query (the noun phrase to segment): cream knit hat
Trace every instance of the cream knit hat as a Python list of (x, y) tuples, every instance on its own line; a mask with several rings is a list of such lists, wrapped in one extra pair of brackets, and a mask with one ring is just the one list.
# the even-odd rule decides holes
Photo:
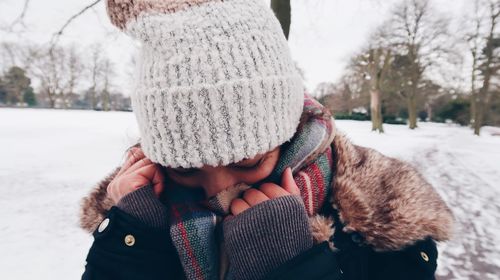
[(142, 43), (136, 70), (132, 100), (132, 107), (137, 119), (141, 135), (141, 145), (146, 156), (156, 163), (171, 167), (193, 167), (225, 165), (269, 151), (287, 141), (294, 135), (302, 112), (304, 93), (302, 80), (292, 60), (288, 46), (279, 23), (270, 9), (260, 0), (108, 0), (107, 10), (113, 24)]

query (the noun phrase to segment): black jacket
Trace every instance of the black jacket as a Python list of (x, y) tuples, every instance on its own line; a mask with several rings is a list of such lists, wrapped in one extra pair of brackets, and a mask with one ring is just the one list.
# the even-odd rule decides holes
[[(359, 236), (355, 234), (346, 234), (338, 226), (332, 240), (336, 247), (335, 251), (331, 250), (327, 242), (319, 244), (289, 261), (268, 275), (266, 279), (364, 279), (394, 279), (423, 280), (434, 279), (434, 274), (436, 269), (437, 251), (435, 242), (431, 239), (422, 240), (400, 251), (386, 252), (376, 252), (368, 246), (363, 246)], [(146, 226), (138, 220), (114, 206), (109, 211), (107, 217), (109, 223), (98, 228), (93, 232), (94, 240), (87, 256), (85, 270), (81, 280), (118, 280), (139, 279), (143, 280), (154, 279), (184, 279), (183, 272), (174, 247), (168, 237), (168, 232), (152, 229)]]

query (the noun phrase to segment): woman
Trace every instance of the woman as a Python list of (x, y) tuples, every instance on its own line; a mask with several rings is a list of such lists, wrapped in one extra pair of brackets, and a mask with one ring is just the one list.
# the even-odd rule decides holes
[(108, 14), (115, 25), (142, 43), (132, 104), (139, 125), (141, 140), (129, 150), (127, 160), (99, 183), (82, 205), (82, 227), (93, 233), (95, 239), (89, 252), (83, 279), (434, 279), (437, 256), (435, 241), (449, 240), (453, 221), (451, 212), (433, 188), (410, 165), (368, 149), (353, 145), (336, 129), (331, 114), (313, 99), (303, 93), (302, 81), (294, 65), (278, 22), (261, 0), (192, 0), (158, 1), (107, 0)]

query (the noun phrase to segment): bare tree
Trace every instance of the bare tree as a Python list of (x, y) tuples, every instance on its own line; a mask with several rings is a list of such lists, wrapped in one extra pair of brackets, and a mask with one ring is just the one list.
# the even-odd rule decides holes
[(384, 130), (383, 127), (382, 104), (382, 83), (384, 82), (386, 74), (390, 64), (391, 58), (391, 50), (379, 47), (375, 49), (370, 49), (367, 54), (368, 63), (367, 68), (370, 79), (370, 105), (372, 125), (372, 131), (378, 131), (383, 134)]
[(450, 53), (448, 26), (448, 20), (435, 12), (430, 5), (428, 0), (404, 0), (400, 5), (396, 6), (388, 23), (393, 48), (397, 54), (407, 56), (409, 75), (407, 80), (408, 90), (401, 92), (407, 102), (409, 121), (409, 126), (412, 130), (417, 127), (417, 96), (419, 93), (419, 88), (426, 72), (432, 67), (438, 67), (440, 60), (445, 60), (446, 56)]
[(43, 55), (39, 56), (36, 62), (36, 66), (33, 71), (34, 76), (40, 81), (40, 92), (47, 100), (51, 109), (56, 107), (69, 108), (71, 105), (71, 98), (76, 95), (76, 90), (83, 78), (83, 65), (79, 54), (74, 46), (69, 48), (58, 47), (50, 49), (46, 49)]
[[(485, 114), (489, 107), (490, 97), (490, 88), (492, 79), (497, 73), (500, 68), (500, 55), (497, 50), (500, 49), (500, 36), (498, 30), (497, 31), (500, 18), (500, 1), (496, 0), (476, 0), (475, 4), (476, 9), (473, 32), (467, 35), (466, 38), (469, 43), (473, 62), (471, 77), (471, 98), (473, 109), (472, 115), (474, 134), (480, 135), (480, 129), (484, 122)], [(480, 82), (479, 88), (476, 88), (476, 81)], [(486, 12), (487, 16), (482, 15)]]
[(360, 107), (364, 107), (368, 101), (363, 94), (366, 89), (366, 82), (364, 79), (363, 73), (359, 73), (357, 67), (356, 69), (351, 63), (346, 69), (344, 74), (337, 83), (333, 83), (325, 82), (318, 85), (315, 91), (315, 96), (319, 97), (319, 101), (331, 111), (335, 116), (342, 115), (342, 117), (352, 116), (354, 109)]
[(103, 59), (101, 55), (102, 51), (102, 46), (98, 44), (93, 44), (90, 49), (90, 62), (87, 69), (89, 73), (90, 78), (91, 86), (89, 90), (90, 96), (91, 109), (97, 109), (98, 98), (97, 93), (98, 95), (98, 89), (100, 81), (100, 77), (103, 70)]
[(71, 46), (67, 51), (67, 59), (63, 63), (65, 64), (67, 79), (66, 77), (67, 82), (65, 83), (62, 92), (63, 102), (65, 109), (71, 104), (69, 98), (75, 95), (77, 86), (79, 85), (83, 76), (84, 66), (81, 60), (81, 56), (77, 51), (75, 46)]
[(111, 98), (110, 94), (111, 88), (111, 80), (113, 77), (115, 73), (114, 71), (112, 62), (108, 59), (104, 59), (102, 63), (102, 72), (101, 70), (102, 78), (103, 82), (102, 80), (103, 87), (101, 92), (101, 96), (102, 108), (105, 112), (110, 110), (110, 104)]
[(372, 124), (372, 131), (384, 132), (382, 110), (382, 100), (383, 84), (385, 83), (386, 77), (391, 65), (392, 59), (391, 49), (388, 47), (387, 36), (382, 25), (370, 38), (365, 48), (351, 60), (350, 69), (362, 77), (364, 86), (370, 96), (370, 113)]
[(62, 48), (54, 48), (51, 53), (48, 51), (38, 58), (34, 72), (36, 77), (40, 82), (40, 92), (44, 98), (46, 98), (51, 108), (55, 108), (57, 100), (63, 95), (62, 76), (64, 72), (63, 62), (64, 58), (64, 52)]
[(473, 127), (476, 116), (476, 104), (478, 97), (476, 87), (479, 62), (479, 57), (481, 50), (482, 41), (481, 35), (482, 21), (482, 15), (480, 15), (480, 5), (479, 0), (474, 0), (474, 11), (475, 16), (471, 21), (473, 22), (473, 26), (471, 30), (465, 34), (465, 40), (467, 41), (472, 60), (471, 75), (471, 91), (470, 95), (471, 105), (471, 111), (470, 122)]

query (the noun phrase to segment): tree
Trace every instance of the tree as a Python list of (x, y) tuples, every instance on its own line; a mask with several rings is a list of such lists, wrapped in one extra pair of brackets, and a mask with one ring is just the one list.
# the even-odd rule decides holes
[[(370, 104), (370, 116), (372, 123), (372, 131), (384, 132), (383, 126), (382, 103), (382, 95), (383, 89), (392, 60), (391, 49), (386, 46), (385, 35), (382, 28), (379, 28), (371, 37), (366, 47), (358, 54), (352, 58), (349, 66), (348, 66), (351, 72), (358, 76), (359, 82), (361, 84), (360, 88), (365, 90), (369, 96)], [(350, 92), (350, 86), (344, 78), (344, 82), (345, 92)], [(350, 82), (355, 82), (352, 78), (351, 76)]]
[(66, 50), (66, 58), (63, 62), (65, 70), (66, 81), (63, 86), (62, 93), (64, 108), (68, 108), (71, 104), (71, 96), (75, 95), (76, 88), (79, 84), (82, 78), (84, 69), (83, 63), (81, 61), (80, 55), (77, 51), (75, 46), (71, 46), (70, 48)]
[(0, 105), (6, 103), (7, 96), (7, 92), (5, 88), (4, 82), (1, 76), (0, 77)]
[(109, 111), (110, 109), (111, 95), (110, 97), (111, 84), (110, 82), (112, 77), (114, 76), (114, 72), (112, 62), (108, 59), (104, 59), (103, 63), (102, 64), (102, 70), (103, 88), (101, 92), (101, 96), (102, 108), (105, 111)]
[(90, 96), (90, 103), (93, 110), (97, 109), (98, 98), (97, 98), (99, 82), (99, 78), (103, 70), (103, 58), (101, 57), (102, 49), (102, 45), (96, 44), (91, 47), (90, 52), (91, 58), (87, 70), (89, 72), (91, 79), (91, 86), (89, 90)]
[(283, 32), (287, 40), (288, 40), (291, 22), (291, 9), (290, 0), (271, 0), (271, 7), (279, 21), (283, 30)]
[(476, 115), (476, 102), (478, 98), (477, 89), (476, 91), (477, 76), (479, 71), (478, 66), (479, 57), (482, 40), (481, 34), (482, 22), (482, 17), (481, 13), (479, 0), (474, 0), (474, 11), (475, 17), (470, 20), (473, 22), (473, 26), (470, 31), (465, 33), (465, 39), (469, 45), (469, 49), (472, 60), (471, 75), (470, 111), (470, 123), (474, 126)]
[(34, 74), (40, 82), (40, 89), (39, 93), (47, 100), (51, 108), (59, 107), (66, 108), (70, 107), (75, 94), (76, 89), (83, 78), (83, 65), (80, 56), (75, 47), (65, 48), (61, 47), (57, 47), (52, 49), (46, 49), (44, 55), (37, 60), (36, 67), (34, 71)]
[(9, 69), (9, 70), (4, 77), (3, 81), (4, 85), (3, 86), (6, 92), (6, 103), (15, 105), (19, 103), (20, 104), (24, 104), (24, 93), (30, 86), (31, 82), (30, 78), (26, 76), (26, 71), (20, 67), (14, 66)]
[(449, 45), (448, 20), (435, 12), (430, 5), (428, 0), (405, 0), (393, 10), (391, 19), (387, 23), (394, 52), (407, 58), (406, 70), (408, 75), (406, 83), (408, 86), (407, 90), (400, 92), (406, 99), (408, 110), (409, 126), (412, 130), (417, 127), (417, 97), (419, 93), (419, 88), (426, 72), (432, 67), (439, 67), (439, 62), (445, 60), (451, 49)]
[(364, 79), (361, 74), (354, 71), (355, 69), (351, 66), (347, 68), (345, 73), (337, 83), (320, 83), (315, 91), (315, 96), (320, 96), (319, 101), (333, 113), (336, 117), (351, 118), (353, 113), (356, 108), (362, 107), (364, 108), (368, 101), (367, 101), (366, 96), (363, 95), (366, 88)]
[(23, 97), (24, 101), (28, 106), (32, 107), (37, 105), (38, 103), (36, 97), (36, 96), (32, 87), (28, 87), (24, 92)]
[[(466, 38), (469, 43), (473, 62), (471, 78), (471, 108), (474, 134), (480, 135), (480, 130), (484, 122), (486, 112), (490, 107), (490, 88), (492, 79), (497, 75), (500, 68), (500, 54), (498, 53), (500, 49), (500, 37), (497, 28), (500, 18), (500, 1), (496, 0), (475, 1), (476, 7), (474, 32), (468, 34)], [(482, 17), (479, 6), (487, 11), (488, 16)], [(479, 88), (475, 89), (476, 80), (481, 80)]]
[(61, 76), (62, 76), (64, 72), (64, 68), (63, 63), (64, 56), (62, 48), (56, 48), (51, 52), (47, 51), (37, 62), (35, 73), (40, 82), (40, 93), (49, 104), (50, 108), (55, 108), (57, 100), (59, 99), (63, 93), (63, 89)]
[(391, 50), (380, 47), (368, 49), (364, 55), (367, 72), (365, 79), (369, 80), (370, 103), (370, 113), (372, 124), (372, 131), (384, 132), (383, 126), (382, 105), (382, 85), (385, 81), (388, 70), (391, 60)]

